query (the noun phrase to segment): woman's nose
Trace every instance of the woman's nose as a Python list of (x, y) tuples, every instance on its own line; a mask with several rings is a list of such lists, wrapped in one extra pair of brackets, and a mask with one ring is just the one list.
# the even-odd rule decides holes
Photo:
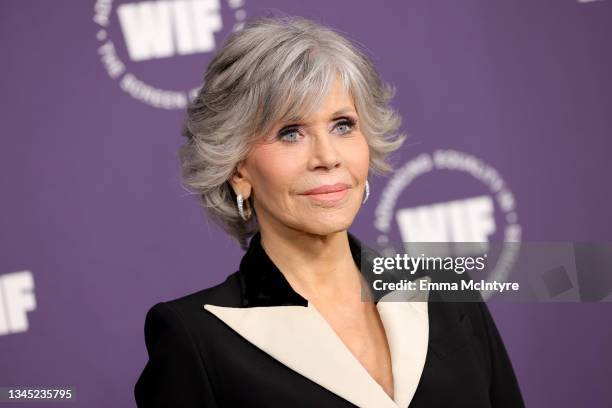
[(317, 131), (311, 136), (312, 143), (311, 168), (324, 167), (330, 169), (341, 164), (341, 157), (333, 141), (333, 135), (331, 135), (326, 131)]

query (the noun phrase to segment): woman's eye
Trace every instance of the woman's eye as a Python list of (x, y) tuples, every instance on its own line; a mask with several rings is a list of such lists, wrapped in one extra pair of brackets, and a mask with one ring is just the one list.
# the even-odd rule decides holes
[(279, 133), (279, 138), (283, 141), (290, 143), (294, 143), (298, 141), (299, 133), (298, 129), (292, 128), (294, 129), (288, 129), (283, 131)]
[(341, 129), (340, 132), (342, 134), (346, 134), (350, 133), (353, 129), (355, 124), (352, 120), (345, 120), (338, 122), (338, 123), (336, 127)]

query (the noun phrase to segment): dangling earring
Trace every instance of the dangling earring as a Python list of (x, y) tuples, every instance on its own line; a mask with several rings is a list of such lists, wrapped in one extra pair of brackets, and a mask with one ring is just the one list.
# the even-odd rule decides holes
[(238, 194), (237, 197), (237, 202), (238, 210), (242, 219), (245, 221), (247, 221), (251, 215), (249, 211), (249, 215), (246, 215), (244, 209), (244, 200), (242, 194)]
[(364, 197), (362, 203), (363, 204), (368, 200), (369, 194), (369, 184), (368, 180), (366, 180), (365, 187)]

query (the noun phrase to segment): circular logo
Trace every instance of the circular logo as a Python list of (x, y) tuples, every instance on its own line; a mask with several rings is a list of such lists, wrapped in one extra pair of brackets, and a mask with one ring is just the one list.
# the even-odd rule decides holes
[[(518, 220), (515, 197), (497, 170), (471, 154), (447, 149), (422, 154), (410, 160), (396, 170), (383, 190), (375, 211), (375, 227), (379, 233), (376, 241), (389, 255), (396, 251), (390, 247), (392, 241), (407, 243), (483, 243), (488, 249), (488, 243), (494, 241), (502, 243), (495, 265), (489, 272), (487, 279), (502, 282), (506, 281), (519, 251), (522, 230)], [(484, 299), (491, 296), (492, 292), (482, 291)]]
[(230, 32), (239, 30), (243, 27), (246, 16), (243, 0), (188, 0), (130, 1), (96, 0), (93, 19), (97, 27), (98, 55), (107, 74), (126, 94), (148, 105), (163, 109), (185, 109), (189, 101), (195, 97), (202, 84), (194, 84), (192, 78), (200, 77), (203, 64), (202, 55), (210, 54), (216, 49), (218, 40)]

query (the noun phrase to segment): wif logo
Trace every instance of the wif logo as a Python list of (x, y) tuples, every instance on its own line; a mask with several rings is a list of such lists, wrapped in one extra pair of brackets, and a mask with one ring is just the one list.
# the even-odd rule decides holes
[[(399, 240), (390, 238), (396, 228), (400, 241), (404, 243), (406, 251), (416, 253), (421, 243), (449, 243), (430, 247), (442, 252), (439, 256), (466, 256), (473, 247), (456, 243), (479, 242), (483, 252), (489, 251), (490, 242), (503, 240), (504, 247), (489, 279), (504, 282), (516, 257), (519, 245), (509, 243), (520, 243), (522, 230), (519, 224), (514, 195), (497, 170), (470, 154), (453, 150), (436, 150), (432, 154), (424, 153), (410, 160), (397, 170), (384, 189), (375, 211), (375, 226), (379, 233), (377, 243), (390, 254), (395, 253), (395, 249), (389, 247), (390, 243)], [(409, 201), (423, 196), (429, 203), (420, 205), (401, 203), (405, 191)], [(427, 198), (430, 194), (438, 198)]]
[(495, 232), (494, 203), (490, 196), (482, 196), (472, 198), (453, 201), (420, 207), (399, 209), (395, 215), (403, 242), (488, 242), (489, 236)]
[(96, 37), (100, 62), (111, 80), (115, 81), (121, 90), (135, 99), (157, 108), (184, 110), (188, 104), (197, 94), (202, 85), (201, 74), (208, 62), (199, 55), (212, 56), (220, 41), (231, 32), (242, 29), (246, 16), (243, 0), (180, 0), (140, 1), (95, 0), (93, 20), (97, 27)]
[(33, 293), (34, 283), (32, 275), (30, 271), (21, 271), (8, 274), (0, 275), (0, 335), (5, 335), (11, 333), (25, 332), (28, 328), (27, 312), (35, 310), (36, 306), (36, 301)]
[(151, 1), (123, 4), (117, 7), (118, 17), (127, 48), (129, 56), (132, 61), (139, 61), (170, 57), (177, 55), (185, 55), (212, 51), (215, 47), (215, 39), (213, 34), (222, 29), (222, 22), (219, 0), (182, 0), (180, 1)]

